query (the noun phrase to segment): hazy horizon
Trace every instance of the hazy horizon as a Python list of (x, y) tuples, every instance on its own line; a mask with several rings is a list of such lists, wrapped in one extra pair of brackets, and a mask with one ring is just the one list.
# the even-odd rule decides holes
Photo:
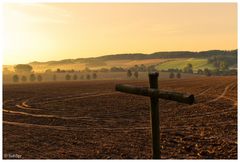
[[(34, 60), (27, 62), (21, 62), (14, 64), (2, 64), (5, 65), (9, 65), (24, 64), (28, 64), (32, 62), (45, 62), (54, 61), (58, 61), (71, 59), (75, 60), (73, 59), (89, 58), (94, 58), (103, 56), (114, 55), (129, 54), (144, 54), (149, 55), (153, 53), (142, 53), (136, 52), (134, 53), (121, 53), (109, 54), (105, 54), (93, 57), (89, 56), (88, 58), (88, 56), (84, 57), (68, 58), (58, 59), (54, 60), (50, 60), (42, 61)], [(157, 52), (182, 52), (180, 51), (154, 51)], [(181, 51), (196, 52), (203, 52), (201, 51), (195, 51), (183, 50)], [(239, 50), (237, 49), (228, 49), (230, 50), (226, 50), (226, 51)], [(223, 49), (211, 49), (214, 50), (220, 50), (220, 51)], [(206, 51), (211, 51), (209, 50), (203, 50)]]
[(219, 49), (222, 50), (230, 50), (237, 49), (237, 3), (121, 3), (65, 3), (61, 4), (53, 3), (25, 3), (13, 4), (5, 4), (3, 13), (4, 19), (4, 50), (3, 65), (11, 65), (21, 63), (27, 63), (35, 61), (43, 62), (47, 61), (79, 58), (96, 57), (106, 55), (126, 53), (150, 53), (162, 51), (194, 51), (203, 51)]

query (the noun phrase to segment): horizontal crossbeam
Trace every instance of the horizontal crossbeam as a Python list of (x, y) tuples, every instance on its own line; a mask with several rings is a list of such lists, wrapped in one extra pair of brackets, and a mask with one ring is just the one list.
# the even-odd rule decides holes
[(121, 84), (117, 84), (115, 88), (117, 92), (118, 91), (133, 94), (144, 96), (146, 96), (158, 98), (175, 101), (188, 104), (193, 104), (194, 102), (194, 95), (170, 91), (161, 90), (153, 89), (146, 87), (140, 87), (129, 85)]

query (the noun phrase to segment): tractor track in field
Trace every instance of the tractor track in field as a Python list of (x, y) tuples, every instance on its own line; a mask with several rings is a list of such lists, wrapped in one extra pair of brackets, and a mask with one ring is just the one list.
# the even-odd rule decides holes
[[(56, 115), (37, 114), (27, 113), (28, 112), (15, 111), (11, 110), (3, 109), (3, 112), (8, 113), (22, 115), (35, 117), (52, 118), (68, 120), (68, 119), (73, 120), (77, 119), (98, 120), (96, 117), (96, 119), (89, 117), (68, 117)], [(107, 95), (113, 94), (117, 94), (120, 92), (109, 92), (105, 93), (101, 93), (96, 94), (96, 93), (93, 94), (85, 93), (89, 95), (81, 96), (77, 96), (71, 97), (73, 96), (68, 96), (66, 100), (66, 96), (64, 96), (65, 100), (55, 100), (51, 102), (59, 102), (71, 100), (78, 99), (93, 97), (95, 97)], [(29, 98), (18, 104), (15, 105), (17, 108), (29, 110), (44, 110), (42, 109), (31, 108), (31, 106), (26, 103), (33, 98)], [(48, 101), (47, 103), (49, 103)]]
[(225, 96), (221, 98), (223, 98), (231, 101), (235, 104), (232, 106), (237, 106), (237, 100), (232, 99), (228, 97)]
[[(36, 102), (32, 103), (35, 105), (36, 104), (45, 104), (61, 102), (72, 100), (79, 99), (81, 99), (95, 97), (109, 95), (115, 94), (119, 94), (119, 92), (109, 92), (105, 93), (96, 93), (92, 94), (90, 93), (85, 93), (89, 95), (87, 95), (81, 96), (83, 95), (79, 96), (80, 95), (76, 96), (68, 96), (70, 95), (66, 96), (60, 98), (64, 98), (63, 100), (56, 100), (52, 101), (40, 102), (41, 103)], [(29, 98), (27, 99), (26, 99), (20, 103), (15, 105), (17, 108), (29, 110), (40, 110), (44, 111), (44, 109), (32, 108), (32, 106), (27, 103), (30, 99), (35, 99), (33, 98)], [(12, 101), (15, 101), (11, 99), (11, 100), (6, 101), (5, 103)], [(59, 99), (59, 98), (55, 98), (58, 99)]]
[[(99, 118), (93, 117), (68, 117), (56, 115), (37, 114), (27, 113), (28, 112), (15, 111), (3, 109), (3, 112), (7, 113), (16, 114), (22, 115), (35, 117), (52, 118), (60, 119), (69, 120), (83, 119), (91, 121), (104, 120), (114, 120), (110, 117)], [(64, 96), (65, 100), (60, 100), (62, 101), (56, 100), (53, 101), (50, 103), (54, 102), (58, 102), (71, 100), (78, 99), (93, 97), (104, 96), (104, 95), (119, 94), (119, 92), (106, 92), (108, 93), (92, 94), (86, 95), (84, 96)], [(191, 115), (179, 116), (176, 118), (201, 118), (205, 116), (214, 115), (218, 115), (215, 113), (226, 113), (231, 111), (233, 110), (225, 111), (227, 110), (222, 110), (220, 111), (216, 111), (209, 113), (205, 113), (200, 116), (198, 115)], [(20, 103), (22, 104), (18, 104), (15, 106), (22, 109), (33, 110), (44, 110), (42, 109), (31, 108), (31, 106), (26, 103), (33, 98), (29, 98), (27, 99)], [(226, 93), (227, 89), (229, 88), (232, 83), (225, 87), (225, 88), (223, 93), (215, 99), (212, 100), (216, 101), (223, 97)], [(212, 88), (208, 88), (198, 93), (196, 96), (200, 96), (204, 94)], [(200, 106), (198, 105), (191, 105), (194, 106)], [(169, 102), (173, 102), (171, 101), (166, 101)], [(63, 98), (62, 96), (61, 98)], [(207, 101), (206, 103), (208, 103)], [(122, 115), (124, 115), (123, 113)]]
[[(198, 106), (198, 104), (206, 104), (220, 100), (221, 98), (225, 98), (228, 99), (228, 97), (225, 97), (225, 96), (227, 92), (231, 87), (232, 85), (233, 87), (234, 83), (231, 83), (226, 86), (225, 87), (223, 91), (220, 95), (216, 96), (215, 98), (208, 101), (200, 102), (186, 107), (189, 107), (187, 108), (191, 107)], [(200, 96), (198, 93), (196, 96)], [(232, 101), (234, 100), (232, 99), (231, 99)]]
[[(194, 115), (187, 115), (177, 116), (177, 118), (183, 118), (194, 119), (192, 118), (197, 119), (202, 118), (208, 116), (212, 116), (213, 114), (213, 116), (225, 114), (231, 112), (235, 112), (232, 110), (236, 110), (235, 107), (237, 103), (237, 102), (231, 99), (232, 102), (234, 103), (232, 107), (228, 108), (225, 108), (221, 110), (211, 111), (212, 112), (201, 113), (201, 115), (198, 114)], [(207, 104), (210, 103), (215, 102), (222, 98), (228, 99), (230, 98), (225, 97), (225, 95), (230, 87), (233, 86), (234, 83), (231, 83), (229, 84), (225, 87), (223, 92), (217, 97), (209, 101), (204, 102), (188, 106), (187, 107), (187, 108), (192, 107), (196, 107), (197, 105), (197, 107), (201, 106), (201, 103), (203, 106), (214, 107), (212, 106)]]
[[(55, 115), (38, 114), (26, 113), (28, 112), (15, 111), (11, 110), (3, 109), (3, 112), (8, 113), (24, 115), (28, 116), (37, 117), (51, 118), (64, 119), (88, 119), (97, 120), (101, 119), (101, 118), (85, 117), (67, 117)], [(59, 102), (66, 101), (74, 99), (80, 99), (84, 98), (95, 97), (107, 95), (116, 94), (121, 94), (118, 92), (106, 92), (108, 93), (93, 94), (85, 93), (89, 95), (81, 96), (64, 96), (65, 99), (63, 100), (56, 100), (48, 102), (47, 103)], [(21, 109), (32, 110), (44, 110), (42, 109), (31, 108), (33, 107), (29, 105), (28, 106), (27, 102), (34, 98), (29, 98), (19, 103), (21, 104), (16, 104), (16, 107)], [(205, 93), (208, 89), (201, 92), (200, 93), (201, 95)], [(103, 118), (104, 119), (106, 120), (106, 118)], [(172, 101), (167, 101), (170, 102)], [(63, 98), (62, 96), (61, 98)], [(43, 101), (42, 103), (44, 103)], [(107, 118), (109, 118), (108, 116)]]
[[(220, 110), (213, 111), (200, 114), (194, 115), (186, 115), (176, 116), (176, 118), (182, 118), (197, 119), (202, 118), (208, 116), (224, 114), (231, 112), (233, 112), (234, 109), (237, 104), (237, 101), (234, 100), (225, 96), (225, 95), (229, 89), (233, 86), (234, 86), (234, 83), (231, 83), (226, 86), (221, 94), (213, 99), (212, 99), (209, 101), (207, 101), (195, 104), (188, 106), (183, 107), (186, 108), (190, 108), (197, 107), (202, 106), (200, 105), (206, 106), (210, 108), (214, 106), (208, 105), (208, 103), (212, 103), (217, 101), (221, 99), (222, 98), (224, 98), (233, 102), (233, 106), (229, 108)], [(209, 88), (205, 90), (194, 96), (200, 96), (206, 93), (209, 89)], [(162, 113), (169, 113), (169, 111), (165, 111)], [(171, 116), (167, 118), (172, 118)], [(171, 100), (170, 102), (172, 102)]]
[(206, 102), (207, 103), (208, 103), (212, 102), (217, 101), (223, 97), (224, 97), (230, 87), (234, 85), (234, 83), (230, 83), (230, 84), (226, 86), (222, 94), (220, 95), (216, 98)]
[[(57, 97), (54, 97), (50, 98), (50, 101), (37, 102), (33, 102), (34, 106), (36, 104), (42, 104), (40, 105), (44, 104), (55, 103), (60, 102), (73, 100), (78, 99), (94, 97), (102, 96), (107, 95), (116, 94), (120, 92), (106, 92), (104, 93), (82, 93), (81, 95), (77, 94), (79, 95), (69, 95)], [(27, 109), (32, 107), (31, 105), (27, 104), (29, 101), (30, 100), (32, 100), (38, 97), (30, 97), (32, 98), (28, 98), (22, 101), (21, 103), (17, 104), (16, 103), (16, 107), (22, 108), (23, 109)], [(2, 103), (6, 104), (6, 103), (14, 101), (14, 99), (8, 99), (10, 100), (6, 100)], [(49, 98), (46, 99), (49, 100)]]
[(74, 119), (72, 120), (77, 119), (87, 119), (90, 117), (69, 117), (63, 116), (53, 115), (37, 114), (27, 113), (25, 112), (15, 111), (3, 109), (3, 112), (7, 113), (16, 114), (28, 116), (37, 117), (49, 118), (64, 119), (68, 120), (69, 119)]
[(29, 100), (26, 100), (24, 101), (19, 104), (14, 105), (18, 108), (23, 109), (36, 111), (34, 110), (41, 110), (43, 109), (32, 108), (31, 106), (27, 105), (27, 101)]
[[(99, 93), (82, 93), (79, 97), (79, 94), (75, 95), (69, 95), (57, 97), (47, 98), (47, 101), (39, 102), (35, 102), (32, 104), (43, 104), (56, 103), (61, 102), (74, 100), (79, 99), (89, 98), (92, 97), (96, 97), (108, 95), (117, 94), (121, 94), (121, 92), (115, 92), (109, 91), (111, 92)], [(212, 88), (208, 88), (204, 90), (195, 96), (200, 96), (204, 94)], [(19, 105), (24, 105), (24, 102), (23, 102)], [(28, 98), (25, 102), (25, 105), (26, 103), (29, 99)], [(173, 102), (171, 101), (166, 101), (169, 102)], [(25, 108), (27, 107), (25, 106), (24, 106)], [(181, 89), (183, 88), (178, 88)], [(141, 83), (140, 81), (139, 83)], [(31, 107), (30, 105), (29, 107)], [(63, 100), (60, 100), (61, 99)], [(51, 101), (48, 101), (49, 100)]]
[[(86, 120), (92, 121), (105, 120), (114, 120), (109, 117), (109, 116), (104, 118), (88, 117), (66, 117), (55, 115), (54, 115), (34, 114), (16, 111), (7, 110), (3, 109), (3, 112), (15, 114), (19, 114), (23, 115), (36, 117), (53, 118), (69, 120), (81, 119)], [(57, 126), (43, 125), (34, 124), (24, 123), (12, 122), (4, 121), (5, 124), (16, 125), (20, 126), (37, 127), (51, 128), (56, 129), (62, 130), (77, 129), (74, 127)], [(225, 114), (223, 113), (233, 112), (231, 109), (227, 111), (226, 110), (216, 111), (209, 113), (205, 113), (200, 116), (198, 115), (191, 115), (179, 116), (176, 118), (194, 118), (196, 119), (211, 115), (218, 115), (215, 113), (220, 113)], [(93, 129), (94, 130), (124, 130), (129, 129), (133, 130), (146, 129), (150, 129), (150, 127), (139, 127), (137, 128), (94, 128), (88, 129), (84, 128), (80, 130), (82, 131), (86, 130), (85, 131)], [(170, 131), (172, 130), (173, 131), (180, 128), (183, 129), (188, 129), (192, 127), (190, 126), (175, 126), (175, 128), (170, 129), (172, 128), (164, 129)], [(220, 95), (221, 97), (218, 96), (216, 101), (225, 95), (227, 90), (230, 86), (230, 84), (227, 86), (226, 86), (222, 94)], [(197, 96), (203, 95), (205, 93), (210, 89), (208, 88), (197, 94)], [(90, 95), (88, 96), (78, 96), (78, 98), (82, 98), (95, 97), (97, 95)], [(27, 102), (29, 99), (22, 102), (22, 104), (23, 106), (28, 107), (32, 107), (27, 104)], [(113, 94), (115, 94), (119, 92), (115, 92), (113, 93), (109, 93), (97, 94), (98, 97), (99, 96)], [(227, 124), (227, 125), (232, 123), (220, 122), (221, 125)], [(207, 125), (216, 124), (214, 123), (207, 123)], [(198, 126), (197, 126), (198, 128), (200, 127)]]
[(195, 96), (195, 97), (203, 95), (207, 92), (213, 88), (208, 88), (204, 90), (196, 95)]
[[(203, 104), (210, 103), (216, 101), (217, 101), (222, 98), (223, 98), (233, 101), (235, 104), (236, 106), (237, 101), (235, 101), (232, 99), (225, 96), (225, 95), (227, 92), (227, 90), (231, 90), (235, 88), (238, 85), (233, 84), (237, 82), (231, 82), (233, 83), (228, 83), (230, 84), (226, 85), (222, 93), (214, 98), (214, 99), (208, 101), (200, 102), (197, 103), (192, 105), (186, 106), (184, 107), (189, 108), (196, 106), (198, 106), (198, 104)], [(211, 88), (207, 88), (203, 90), (197, 94), (194, 95), (196, 100), (198, 99), (195, 97), (203, 96), (208, 92), (213, 89), (215, 88), (209, 87)], [(175, 101), (166, 101), (167, 103), (171, 103)], [(222, 85), (218, 86), (221, 87), (222, 87)], [(214, 87), (217, 88), (219, 87)]]

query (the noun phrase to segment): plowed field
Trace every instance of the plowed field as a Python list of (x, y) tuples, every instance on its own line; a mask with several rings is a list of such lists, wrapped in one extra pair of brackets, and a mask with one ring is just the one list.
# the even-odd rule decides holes
[[(9, 159), (9, 154), (18, 154), (24, 159), (150, 159), (152, 156), (151, 149), (150, 102), (148, 97), (139, 96), (117, 92), (114, 89), (116, 83), (124, 83), (141, 86), (148, 86), (148, 81), (91, 81), (67, 82), (3, 85), (3, 150), (4, 158)], [(202, 77), (197, 78), (159, 80), (159, 86), (161, 89), (172, 90), (180, 92), (186, 92), (194, 94), (196, 99), (196, 103), (192, 105), (188, 105), (166, 100), (160, 100), (159, 110), (160, 114), (160, 133), (161, 159), (237, 159), (237, 77)]]

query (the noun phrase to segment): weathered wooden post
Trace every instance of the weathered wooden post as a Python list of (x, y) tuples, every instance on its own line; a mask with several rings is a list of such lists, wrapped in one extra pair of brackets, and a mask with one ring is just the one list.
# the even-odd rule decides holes
[(150, 97), (151, 101), (151, 116), (152, 136), (152, 147), (153, 159), (160, 159), (160, 133), (159, 128), (160, 130), (159, 119), (159, 103), (158, 98), (174, 101), (180, 102), (181, 103), (192, 104), (195, 102), (194, 95), (190, 94), (176, 92), (172, 91), (160, 90), (158, 88), (158, 72), (152, 72), (154, 73), (149, 73), (149, 76), (150, 88), (146, 87), (138, 87), (130, 85), (118, 84), (117, 84), (115, 88), (117, 92), (118, 91), (133, 94)]
[[(150, 98), (151, 102), (151, 109), (150, 107), (151, 115), (151, 119), (152, 137), (152, 149), (153, 159), (160, 159), (160, 133), (159, 128), (160, 130), (159, 121), (159, 103), (158, 96), (153, 96)], [(157, 72), (151, 72), (153, 73), (149, 73), (149, 78), (150, 88), (153, 89), (158, 89), (158, 79), (159, 73)]]

